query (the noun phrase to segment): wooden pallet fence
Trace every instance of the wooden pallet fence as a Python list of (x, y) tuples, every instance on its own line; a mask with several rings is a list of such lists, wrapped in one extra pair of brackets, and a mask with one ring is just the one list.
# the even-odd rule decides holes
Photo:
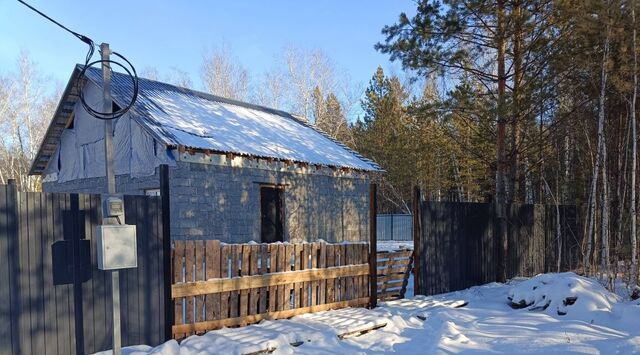
[(181, 339), (193, 334), (199, 334), (224, 327), (242, 326), (268, 319), (288, 318), (300, 314), (353, 306), (363, 306), (368, 303), (369, 287), (368, 243), (343, 244), (314, 243), (282, 244), (225, 244), (215, 240), (173, 241), (172, 250), (173, 280), (172, 288), (175, 316), (172, 331), (174, 339)]
[(405, 294), (409, 278), (413, 265), (413, 251), (408, 250), (389, 252), (385, 251), (377, 253), (377, 275), (378, 299), (385, 300), (403, 298)]

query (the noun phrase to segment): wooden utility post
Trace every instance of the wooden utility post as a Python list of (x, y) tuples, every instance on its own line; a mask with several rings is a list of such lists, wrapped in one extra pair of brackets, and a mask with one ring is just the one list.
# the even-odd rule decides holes
[[(112, 287), (113, 321), (113, 355), (121, 355), (121, 328), (120, 305), (119, 272), (115, 270), (111, 271)], [(113, 134), (112, 121), (109, 119), (104, 119), (105, 162), (107, 191), (109, 195), (116, 193), (115, 177), (113, 169)], [(112, 113), (111, 78), (111, 70), (109, 61), (111, 52), (108, 43), (101, 43), (100, 50), (102, 62), (103, 88), (103, 108), (102, 112), (107, 115)], [(111, 219), (104, 216), (105, 210), (103, 207), (103, 224), (108, 224), (112, 223)]]
[(370, 196), (369, 203), (370, 201), (369, 215), (370, 219), (369, 226), (370, 241), (369, 246), (369, 254), (370, 292), (369, 308), (375, 308), (377, 305), (377, 230), (377, 184), (370, 184)]

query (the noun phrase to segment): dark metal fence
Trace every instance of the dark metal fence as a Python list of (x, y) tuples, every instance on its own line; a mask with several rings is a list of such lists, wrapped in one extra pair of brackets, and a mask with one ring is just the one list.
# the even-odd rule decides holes
[[(500, 246), (498, 232), (498, 224), (494, 214), (494, 205), (482, 203), (422, 202), (418, 204), (420, 220), (414, 242), (417, 255), (417, 282), (416, 293), (429, 295), (463, 289), (497, 280), (498, 264), (500, 260)], [(556, 212), (555, 206), (535, 205), (511, 205), (509, 212), (509, 227), (508, 231), (509, 245), (507, 256), (507, 277), (522, 276), (530, 276), (546, 272), (555, 272), (557, 263)], [(580, 219), (580, 209), (575, 206), (560, 206), (562, 257), (561, 269), (565, 271), (577, 268), (580, 261), (581, 234)]]
[[(111, 348), (112, 328), (111, 279), (109, 273), (97, 269), (95, 238), (95, 226), (100, 223), (100, 195), (17, 192), (13, 185), (0, 185), (0, 354), (47, 354), (60, 355), (93, 353)], [(138, 268), (121, 271), (120, 278), (123, 345), (143, 344), (158, 344), (167, 338), (167, 309), (170, 304), (165, 296), (170, 286), (164, 279), (169, 241), (163, 222), (161, 199), (157, 197), (125, 196), (126, 223), (137, 225)]]
[(412, 214), (379, 214), (377, 217), (377, 237), (378, 241), (412, 241)]

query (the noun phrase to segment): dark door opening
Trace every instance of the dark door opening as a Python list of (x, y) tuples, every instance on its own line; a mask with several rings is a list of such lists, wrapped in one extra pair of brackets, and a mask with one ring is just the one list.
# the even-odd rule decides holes
[(283, 242), (283, 197), (282, 199), (283, 189), (276, 187), (267, 187), (263, 186), (260, 190), (261, 204), (261, 242), (266, 243)]

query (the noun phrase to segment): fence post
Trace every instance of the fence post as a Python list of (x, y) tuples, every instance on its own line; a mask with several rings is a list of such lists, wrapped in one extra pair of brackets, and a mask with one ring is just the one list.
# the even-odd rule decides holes
[(421, 195), (419, 186), (414, 186), (414, 190), (412, 204), (413, 226), (414, 260), (414, 294), (424, 294), (424, 290), (422, 288), (421, 272), (422, 262), (421, 257), (423, 253), (421, 242), (422, 231), (421, 228), (421, 220), (422, 216), (421, 205)]
[(169, 170), (168, 165), (164, 164), (159, 166), (160, 184), (161, 205), (162, 235), (164, 282), (164, 312), (165, 316), (164, 333), (165, 341), (172, 339), (172, 327), (174, 323), (174, 302), (171, 296), (172, 276), (171, 253), (170, 221)]
[(369, 262), (370, 282), (370, 293), (369, 308), (375, 308), (377, 304), (377, 185), (374, 183), (370, 185), (370, 207), (369, 211), (370, 217), (370, 228), (369, 232), (370, 236)]

